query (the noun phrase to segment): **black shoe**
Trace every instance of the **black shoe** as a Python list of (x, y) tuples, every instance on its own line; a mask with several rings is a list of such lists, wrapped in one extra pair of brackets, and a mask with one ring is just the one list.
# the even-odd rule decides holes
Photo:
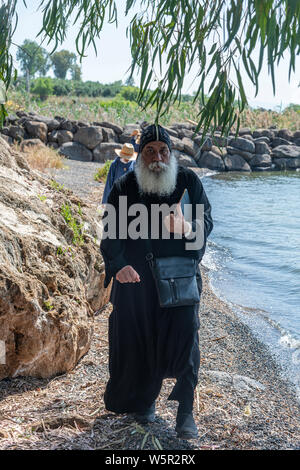
[(133, 415), (135, 420), (140, 424), (146, 424), (151, 423), (155, 421), (155, 401), (149, 408), (142, 412), (134, 413)]
[(192, 413), (178, 413), (176, 419), (176, 424), (175, 431), (177, 432), (177, 436), (178, 438), (187, 439), (194, 439), (198, 437), (198, 431)]

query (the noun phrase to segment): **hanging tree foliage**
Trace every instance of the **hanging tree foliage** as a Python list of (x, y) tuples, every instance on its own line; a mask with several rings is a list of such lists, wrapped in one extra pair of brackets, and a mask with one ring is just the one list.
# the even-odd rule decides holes
[[(266, 59), (273, 89), (275, 94), (275, 79), (274, 66), (279, 64), (285, 52), (289, 52), (289, 80), (292, 71), (295, 71), (295, 59), (300, 50), (300, 0), (127, 0), (125, 13), (130, 19), (127, 31), (130, 41), (132, 60), (130, 71), (130, 78), (135, 70), (140, 72), (140, 89), (138, 98), (144, 107), (154, 106), (156, 110), (156, 120), (168, 111), (172, 104), (180, 102), (184, 78), (188, 72), (193, 72), (198, 87), (193, 101), (200, 101), (200, 107), (198, 127), (206, 131), (221, 126), (222, 133), (227, 133), (235, 122), (239, 127), (238, 112), (244, 110), (247, 100), (242, 78), (242, 70), (246, 73), (258, 92), (260, 72)], [(54, 45), (52, 53), (66, 38), (69, 23), (78, 24), (79, 30), (76, 41), (77, 51), (82, 58), (88, 46), (92, 43), (97, 53), (95, 40), (99, 37), (105, 22), (117, 24), (118, 5), (115, 0), (41, 0), (39, 9), (43, 11), (43, 24), (39, 35)], [(4, 26), (0, 31), (0, 77), (8, 88), (13, 71), (9, 48), (16, 21), (16, 0), (0, 0), (0, 18), (4, 19)], [(238, 101), (238, 109), (233, 105)], [(208, 96), (205, 100), (204, 89)]]

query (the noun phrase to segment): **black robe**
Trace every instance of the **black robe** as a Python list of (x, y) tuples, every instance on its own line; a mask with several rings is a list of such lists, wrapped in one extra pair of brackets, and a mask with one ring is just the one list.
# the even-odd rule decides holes
[[(177, 380), (169, 399), (191, 404), (197, 380), (200, 360), (198, 337), (199, 319), (198, 315), (199, 305), (168, 308), (160, 308), (155, 285), (145, 257), (150, 248), (144, 239), (120, 239), (103, 238), (100, 247), (105, 263), (106, 275), (104, 284), (106, 288), (113, 276), (126, 265), (130, 265), (140, 274), (140, 283), (120, 283), (114, 277), (110, 300), (113, 304), (113, 310), (109, 319), (109, 368), (110, 376), (104, 396), (105, 405), (108, 410), (120, 413), (142, 411), (151, 405), (158, 395), (164, 378), (176, 378)], [(185, 244), (194, 240), (176, 239), (171, 232), (169, 240), (163, 239), (151, 240), (153, 256), (189, 256), (201, 261), (205, 251), (206, 239), (212, 229), (211, 207), (199, 178), (193, 171), (179, 166), (175, 191), (171, 195), (164, 197), (153, 195), (140, 195), (134, 171), (125, 175), (115, 182), (107, 201), (115, 207), (118, 221), (119, 210), (119, 196), (127, 196), (127, 205), (144, 202), (148, 209), (150, 227), (151, 219), (150, 204), (166, 204), (171, 205), (178, 202), (185, 188), (187, 188), (192, 206), (192, 226), (195, 231), (196, 217), (195, 204), (204, 204), (204, 244), (200, 250), (186, 250)], [(201, 294), (202, 285), (200, 271), (198, 266), (198, 287)], [(128, 216), (128, 224), (135, 218)], [(116, 228), (118, 234), (119, 226), (118, 222)]]

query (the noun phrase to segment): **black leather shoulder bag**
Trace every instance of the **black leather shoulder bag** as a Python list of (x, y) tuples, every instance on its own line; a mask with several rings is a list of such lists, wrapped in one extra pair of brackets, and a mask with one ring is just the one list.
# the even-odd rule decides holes
[(200, 296), (196, 277), (197, 265), (197, 260), (193, 258), (181, 256), (163, 257), (154, 257), (152, 250), (151, 239), (147, 239), (147, 246), (149, 250), (146, 256), (146, 259), (148, 263), (155, 281), (160, 305), (167, 308), (172, 307), (194, 305), (200, 302)]

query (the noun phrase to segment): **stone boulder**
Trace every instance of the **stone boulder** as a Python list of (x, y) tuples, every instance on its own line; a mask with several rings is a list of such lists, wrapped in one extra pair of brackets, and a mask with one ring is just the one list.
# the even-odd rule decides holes
[(104, 128), (103, 126), (102, 130), (103, 140), (104, 143), (111, 142), (118, 142), (118, 136), (113, 129), (109, 128)]
[(88, 162), (93, 160), (93, 155), (92, 151), (85, 147), (85, 146), (78, 142), (66, 142), (60, 147), (59, 148), (59, 153), (72, 160), (87, 161), (89, 161)]
[(260, 142), (264, 142), (268, 144), (270, 144), (271, 141), (270, 140), (267, 136), (263, 136), (253, 139), (254, 144), (255, 143)]
[(187, 137), (183, 137), (182, 141), (184, 145), (184, 152), (189, 155), (193, 157), (195, 157), (199, 150), (199, 146), (191, 139)]
[(103, 141), (103, 136), (101, 127), (93, 126), (81, 126), (74, 135), (73, 138), (74, 142), (78, 142), (86, 147), (91, 150), (93, 150), (97, 145)]
[(46, 148), (45, 144), (39, 139), (26, 139), (21, 142), (20, 149), (23, 153), (27, 149), (31, 147), (37, 147)]
[(249, 164), (253, 170), (254, 167), (271, 167), (272, 165), (272, 160), (270, 154), (257, 154), (250, 160)]
[(296, 138), (295, 140), (294, 138), (294, 145), (299, 146), (300, 146), (300, 138)]
[(58, 145), (59, 146), (60, 146), (67, 142), (69, 142), (73, 141), (73, 135), (71, 131), (65, 130), (58, 130), (53, 132), (55, 132), (56, 143), (57, 141)]
[(293, 141), (293, 139), (294, 135), (292, 131), (288, 129), (279, 129), (277, 133), (277, 137), (282, 138), (288, 141)]
[(244, 152), (253, 153), (255, 153), (255, 144), (251, 141), (242, 137), (237, 137), (239, 138), (233, 138), (229, 140), (229, 145), (234, 148), (240, 150)]
[(214, 152), (210, 151), (206, 151), (202, 153), (200, 157), (197, 161), (198, 167), (202, 168), (206, 168), (218, 171), (225, 171), (225, 167), (224, 162), (221, 156), (214, 153)]
[(274, 148), (283, 145), (292, 145), (292, 142), (289, 141), (280, 137), (276, 137), (272, 140), (271, 145)]
[(53, 130), (58, 129), (59, 125), (60, 127), (60, 122), (56, 119), (50, 118), (43, 116), (38, 115), (34, 113), (28, 113), (31, 117), (30, 116), (30, 120), (43, 123), (47, 126), (47, 130), (51, 132)]
[(258, 129), (254, 131), (253, 130), (253, 135), (254, 139), (265, 136), (269, 138), (270, 140), (274, 139), (275, 135), (275, 134), (274, 130), (268, 129)]
[(273, 156), (280, 158), (300, 158), (300, 149), (298, 146), (292, 145), (281, 145), (273, 149), (272, 154), (273, 152)]
[(12, 139), (17, 141), (19, 142), (24, 138), (25, 132), (23, 128), (23, 127), (15, 125), (11, 126), (7, 129), (7, 135), (11, 137)]
[(298, 168), (300, 168), (300, 158), (273, 158), (273, 162), (277, 170), (294, 170)]
[(59, 129), (62, 130), (64, 130), (72, 132), (74, 128), (74, 126), (73, 122), (69, 120), (63, 119), (60, 123)]
[(263, 142), (255, 142), (255, 153), (258, 154), (270, 154), (271, 152), (271, 150), (267, 143)]
[[(103, 289), (104, 265), (99, 249), (99, 241), (101, 237), (101, 227), (93, 209), (69, 192), (54, 189), (50, 182), (50, 178), (43, 177), (39, 172), (31, 171), (22, 155), (13, 150), (0, 137), (0, 317), (0, 337), (2, 354), (0, 359), (0, 379), (19, 376), (49, 377), (69, 371), (89, 349), (93, 328), (93, 314), (108, 302), (109, 289)], [(82, 245), (72, 243), (74, 233), (61, 214), (62, 207), (68, 207), (78, 226), (83, 226)], [(79, 202), (81, 206), (81, 216), (78, 212)]]
[(250, 128), (248, 127), (246, 128), (240, 128), (239, 131), (239, 136), (243, 137), (247, 135), (248, 136), (249, 134), (252, 138), (252, 133)]
[(116, 152), (115, 154), (115, 149), (120, 149), (124, 146), (123, 145), (119, 143), (103, 142), (98, 145), (93, 151), (93, 160), (97, 162), (104, 162), (107, 160), (114, 160), (117, 156)]
[(119, 135), (123, 133), (123, 128), (120, 126), (110, 122), (105, 121), (101, 121), (103, 122), (95, 123), (93, 124), (96, 125), (106, 128), (109, 128), (113, 130)]
[(183, 166), (184, 167), (198, 168), (198, 166), (196, 162), (191, 156), (184, 153), (179, 152), (178, 150), (174, 150), (173, 153), (176, 157), (178, 161), (179, 165)]
[(177, 150), (181, 152), (184, 152), (184, 142), (178, 138), (171, 136), (170, 137), (172, 150)]
[(122, 134), (119, 135), (119, 140), (122, 144), (126, 143), (130, 143), (131, 137), (132, 132), (136, 129), (139, 129), (139, 125), (137, 124), (133, 124), (133, 123), (125, 126)]
[(228, 154), (233, 155), (239, 155), (243, 158), (248, 162), (253, 158), (254, 154), (252, 153), (241, 150), (240, 149), (229, 146), (228, 145), (226, 149)]
[(46, 142), (47, 140), (48, 127), (47, 126), (44, 122), (40, 121), (30, 121), (26, 120), (25, 123), (25, 128), (29, 136), (31, 137), (40, 139), (42, 142)]
[(224, 160), (226, 171), (251, 171), (251, 169), (249, 165), (245, 160), (244, 158), (237, 154), (234, 155), (228, 154), (224, 157)]

